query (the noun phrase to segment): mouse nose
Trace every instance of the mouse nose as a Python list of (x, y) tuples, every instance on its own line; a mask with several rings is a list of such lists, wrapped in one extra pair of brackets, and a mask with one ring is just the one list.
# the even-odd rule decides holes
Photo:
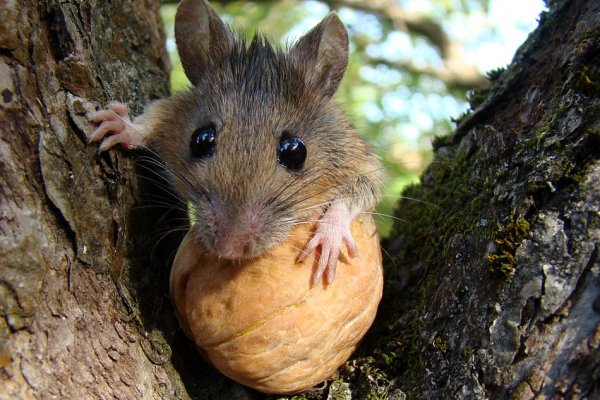
[(217, 256), (229, 259), (236, 259), (254, 256), (253, 251), (254, 247), (253, 244), (260, 233), (262, 228), (262, 223), (259, 215), (251, 210), (247, 210), (231, 219), (217, 221), (217, 230), (214, 242), (214, 250)]
[(240, 259), (248, 256), (251, 246), (251, 237), (240, 235), (229, 235), (225, 234), (217, 236), (215, 243), (215, 251), (217, 256), (228, 259)]

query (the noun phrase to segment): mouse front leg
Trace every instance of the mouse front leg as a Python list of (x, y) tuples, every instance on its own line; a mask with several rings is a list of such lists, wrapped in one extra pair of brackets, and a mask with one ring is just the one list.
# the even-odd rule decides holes
[(298, 260), (302, 261), (320, 246), (320, 254), (317, 269), (313, 278), (313, 286), (320, 282), (326, 270), (327, 272), (327, 283), (331, 285), (335, 276), (336, 267), (343, 243), (346, 245), (348, 256), (355, 258), (358, 254), (358, 250), (351, 233), (350, 229), (350, 225), (356, 214), (351, 212), (348, 207), (343, 201), (337, 200), (332, 203), (321, 218), (317, 222), (317, 227), (315, 233), (302, 252)]
[(102, 141), (99, 147), (101, 152), (106, 150), (118, 144), (129, 150), (136, 149), (142, 147), (150, 131), (147, 126), (132, 122), (128, 114), (128, 110), (125, 104), (117, 102), (112, 102), (107, 105), (107, 109), (88, 114), (88, 119), (99, 124), (95, 131), (90, 135), (89, 140), (92, 142)]

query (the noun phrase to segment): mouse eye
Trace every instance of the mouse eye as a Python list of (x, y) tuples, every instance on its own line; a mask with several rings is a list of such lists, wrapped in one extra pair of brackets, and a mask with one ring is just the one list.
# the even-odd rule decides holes
[(306, 147), (301, 139), (295, 136), (284, 135), (281, 139), (277, 151), (277, 156), (280, 164), (291, 170), (301, 170), (307, 155), (307, 151)]
[(215, 140), (216, 132), (214, 127), (210, 126), (208, 127), (204, 127), (197, 130), (193, 133), (190, 144), (190, 148), (192, 156), (196, 158), (203, 158), (212, 156), (214, 154), (215, 146)]

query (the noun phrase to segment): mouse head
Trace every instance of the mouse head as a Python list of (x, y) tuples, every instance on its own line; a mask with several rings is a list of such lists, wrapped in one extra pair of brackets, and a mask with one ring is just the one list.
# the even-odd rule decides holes
[(175, 26), (177, 45), (184, 69), (194, 87), (163, 101), (161, 105), (161, 122), (157, 125), (152, 144), (164, 160), (176, 188), (195, 210), (195, 227), (208, 250), (222, 257), (237, 259), (257, 256), (282, 241), (293, 226), (318, 213), (337, 196), (336, 189), (346, 177), (339, 169), (350, 155), (343, 150), (347, 147), (352, 148), (352, 128), (338, 108), (329, 101), (342, 79), (348, 60), (348, 37), (345, 28), (335, 13), (330, 14), (286, 53), (275, 48), (258, 36), (249, 44), (235, 37), (205, 0), (183, 0), (177, 12)]
[[(213, 65), (232, 55), (232, 50), (237, 46), (239, 41), (211, 7), (206, 0), (184, 0), (177, 9), (175, 28), (176, 41), (179, 55), (186, 74), (192, 84), (196, 85), (204, 79)], [(296, 44), (291, 52), (289, 61), (295, 65), (301, 72), (308, 86), (326, 96), (331, 97), (337, 89), (348, 64), (348, 36), (345, 28), (336, 13), (332, 12), (319, 24)]]

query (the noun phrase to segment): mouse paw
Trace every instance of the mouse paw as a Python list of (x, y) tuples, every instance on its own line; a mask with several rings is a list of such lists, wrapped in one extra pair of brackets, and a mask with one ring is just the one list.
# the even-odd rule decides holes
[(145, 126), (133, 123), (129, 117), (127, 107), (124, 103), (112, 102), (107, 105), (107, 109), (92, 113), (87, 114), (88, 120), (100, 124), (89, 137), (90, 142), (102, 141), (98, 149), (102, 152), (118, 144), (128, 149), (134, 149), (142, 146), (145, 138), (148, 134), (148, 130)]
[(350, 225), (352, 218), (347, 206), (343, 202), (337, 201), (332, 204), (317, 223), (317, 228), (314, 235), (303, 250), (298, 260), (302, 261), (318, 247), (320, 247), (320, 254), (316, 272), (313, 277), (312, 285), (314, 286), (320, 282), (325, 272), (327, 272), (327, 283), (331, 284), (335, 276), (336, 268), (342, 245), (346, 244), (348, 255), (355, 258), (358, 254), (358, 250), (350, 231)]

